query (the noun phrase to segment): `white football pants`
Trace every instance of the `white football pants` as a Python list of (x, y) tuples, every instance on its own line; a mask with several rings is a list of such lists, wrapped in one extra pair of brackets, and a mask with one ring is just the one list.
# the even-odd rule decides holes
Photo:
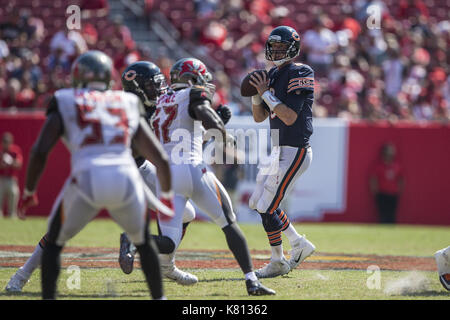
[(171, 165), (172, 178), (174, 179), (173, 184), (175, 195), (174, 202), (175, 216), (169, 221), (160, 221), (159, 223), (162, 234), (171, 238), (177, 248), (181, 240), (182, 232), (182, 213), (189, 199), (193, 201), (197, 207), (207, 214), (221, 229), (237, 220), (233, 211), (230, 197), (223, 186), (213, 173), (202, 163), (197, 164), (187, 164)]
[(121, 165), (99, 166), (84, 170), (68, 178), (55, 202), (49, 219), (48, 234), (49, 240), (61, 246), (78, 233), (96, 216), (101, 209), (106, 209), (115, 222), (127, 233), (131, 241), (137, 245), (143, 244), (145, 240), (144, 236), (147, 226), (146, 222), (147, 200), (144, 193), (144, 183), (135, 165)]
[(283, 199), (292, 189), (296, 181), (308, 168), (312, 161), (312, 151), (311, 147), (303, 148), (299, 148), (287, 146), (281, 146), (279, 147), (273, 147), (271, 155), (272, 159), (270, 167), (259, 169), (256, 180), (256, 187), (252, 195), (249, 200), (249, 207), (261, 213), (267, 212), (272, 213), (277, 209)]

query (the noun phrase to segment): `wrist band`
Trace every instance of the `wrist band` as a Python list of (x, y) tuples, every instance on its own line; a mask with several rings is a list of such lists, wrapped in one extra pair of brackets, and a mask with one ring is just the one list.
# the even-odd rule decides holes
[(36, 192), (34, 191), (29, 191), (28, 189), (24, 189), (23, 195), (27, 197), (30, 196), (31, 196)]
[(269, 90), (266, 90), (261, 97), (267, 105), (271, 111), (278, 105), (282, 103), (279, 99), (272, 94)]
[(165, 199), (169, 199), (173, 198), (174, 194), (173, 190), (171, 190), (167, 192), (162, 191), (161, 193), (161, 197)]
[(252, 103), (254, 105), (260, 105), (262, 102), (263, 101), (259, 95), (257, 95), (259, 94), (255, 95), (251, 97)]

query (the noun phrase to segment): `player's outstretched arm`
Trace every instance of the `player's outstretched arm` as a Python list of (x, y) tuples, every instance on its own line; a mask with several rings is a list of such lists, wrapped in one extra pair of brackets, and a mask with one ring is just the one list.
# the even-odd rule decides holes
[(48, 155), (62, 134), (63, 132), (63, 125), (62, 120), (59, 114), (55, 112), (51, 112), (48, 116), (40, 133), (38, 138), (32, 148), (27, 168), (25, 187), (26, 191), (33, 192), (36, 190), (39, 179), (45, 167)]
[(163, 192), (169, 192), (172, 190), (171, 181), (171, 174), (168, 155), (167, 154), (154, 134), (151, 130), (145, 119), (141, 117), (137, 131), (133, 139), (133, 146), (137, 152), (156, 166), (158, 179), (160, 183)]
[(212, 108), (209, 101), (205, 100), (200, 103), (192, 104), (190, 106), (190, 110), (196, 118), (194, 119), (201, 121), (203, 126), (207, 130), (212, 129), (216, 129), (220, 131), (225, 138), (226, 133), (225, 126), (222, 120), (216, 112)]
[(63, 123), (60, 115), (56, 112), (50, 112), (48, 115), (46, 120), (37, 140), (33, 146), (31, 151), (27, 169), (25, 186), (25, 190), (23, 191), (22, 198), (19, 203), (18, 217), (21, 219), (25, 219), (26, 212), (29, 208), (38, 204), (38, 201), (36, 191), (39, 180), (45, 168), (48, 155), (56, 143), (63, 132)]

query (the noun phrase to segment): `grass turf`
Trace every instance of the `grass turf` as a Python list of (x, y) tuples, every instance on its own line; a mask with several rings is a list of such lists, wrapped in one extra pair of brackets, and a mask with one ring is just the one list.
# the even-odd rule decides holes
[[(270, 279), (263, 279), (262, 283), (278, 291), (275, 297), (258, 297), (257, 299), (277, 299), (298, 300), (305, 299), (336, 300), (361, 299), (365, 300), (428, 299), (441, 299), (450, 300), (450, 294), (443, 290), (438, 281), (436, 272), (427, 271), (414, 274), (406, 271), (380, 271), (380, 287), (370, 290), (366, 284), (370, 275), (364, 270), (303, 270), (299, 268), (286, 276)], [(450, 244), (450, 227), (410, 226), (397, 225), (391, 226), (352, 224), (331, 224), (309, 223), (295, 225), (298, 232), (305, 235), (316, 245), (318, 252), (330, 253), (395, 255), (432, 257), (434, 252)], [(59, 299), (149, 299), (149, 294), (142, 273), (137, 269), (130, 275), (124, 275), (119, 269), (109, 268), (81, 268), (81, 288), (69, 290), (66, 284), (69, 275), (66, 269), (62, 269), (59, 281)], [(180, 286), (170, 281), (164, 280), (165, 293), (169, 299), (184, 300), (213, 300), (217, 299), (252, 300), (246, 293), (242, 274), (239, 270), (221, 269), (191, 269), (199, 278), (199, 283), (191, 287)], [(45, 232), (47, 223), (43, 218), (30, 218), (25, 221), (13, 220), (0, 220), (0, 245), (36, 245)], [(120, 228), (109, 219), (97, 219), (92, 222), (67, 244), (67, 246), (78, 246), (118, 248)], [(225, 237), (215, 224), (195, 221), (190, 227), (179, 249), (227, 249)], [(250, 249), (269, 250), (265, 233), (260, 225), (241, 224), (241, 228), (246, 236)], [(40, 274), (37, 269), (21, 295), (13, 295), (0, 291), (0, 299), (40, 299)], [(394, 289), (406, 276), (410, 279), (420, 278), (413, 292), (402, 292)], [(0, 290), (5, 287), (15, 268), (0, 268)], [(157, 227), (152, 223), (152, 232)], [(291, 249), (286, 244), (285, 249)]]

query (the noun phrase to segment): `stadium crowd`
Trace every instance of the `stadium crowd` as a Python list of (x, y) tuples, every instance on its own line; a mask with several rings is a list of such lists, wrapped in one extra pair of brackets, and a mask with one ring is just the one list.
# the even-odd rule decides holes
[[(208, 0), (196, 0), (191, 2), (146, 0), (146, 11), (149, 16), (156, 10), (165, 13), (185, 38), (197, 44), (208, 54), (224, 65), (224, 71), (216, 72), (217, 98), (216, 104), (230, 102), (229, 88), (252, 69), (267, 67), (264, 57), (264, 42), (271, 29), (279, 25), (293, 26), (301, 35), (301, 54), (298, 60), (312, 66), (316, 73), (315, 105), (313, 109), (316, 117), (340, 117), (350, 119), (429, 120), (450, 121), (450, 78), (449, 74), (450, 56), (450, 17), (435, 17), (427, 0), (401, 0), (393, 7), (391, 1), (371, 0), (339, 1), (339, 5), (300, 5), (306, 1), (230, 0), (226, 1)], [(93, 48), (103, 50), (113, 57), (118, 74), (130, 63), (140, 59), (151, 59), (151, 53), (139, 49), (120, 17), (107, 20), (108, 4), (106, 0), (80, 1), (84, 19), (81, 30), (68, 30), (63, 25), (52, 34), (48, 43), (49, 51), (42, 50), (49, 31), (42, 19), (33, 16), (30, 10), (16, 11), (13, 6), (5, 8), (7, 20), (0, 24), (0, 107), (22, 109), (43, 107), (47, 98), (57, 89), (67, 85), (71, 62), (80, 53)], [(380, 11), (380, 25), (370, 25), (368, 7), (375, 5)], [(168, 57), (161, 57), (156, 61), (167, 77), (173, 61)], [(249, 106), (239, 105), (235, 114), (250, 114)], [(182, 15), (176, 13), (185, 8)]]
[[(316, 72), (316, 101), (313, 109), (316, 117), (340, 117), (352, 119), (382, 119), (435, 120), (448, 121), (450, 117), (450, 78), (448, 74), (450, 59), (450, 24), (449, 17), (435, 17), (436, 10), (430, 10), (431, 1), (417, 0), (385, 1), (376, 0), (336, 1), (319, 1), (321, 6), (301, 0), (255, 1), (240, 0), (220, 1), (214, 0), (194, 1), (192, 9), (195, 20), (189, 19), (189, 9), (181, 15), (177, 13), (180, 1), (175, 0), (164, 9), (169, 18), (184, 35), (203, 47), (205, 52), (224, 64), (227, 76), (242, 79), (248, 71), (258, 68), (268, 68), (264, 59), (264, 42), (272, 28), (281, 25), (289, 25), (297, 30), (301, 37), (301, 54), (299, 61), (310, 64)], [(376, 6), (381, 17), (379, 25), (370, 26), (370, 6)], [(160, 7), (162, 1), (152, 1), (155, 10)], [(445, 15), (450, 13), (447, 8)]]

